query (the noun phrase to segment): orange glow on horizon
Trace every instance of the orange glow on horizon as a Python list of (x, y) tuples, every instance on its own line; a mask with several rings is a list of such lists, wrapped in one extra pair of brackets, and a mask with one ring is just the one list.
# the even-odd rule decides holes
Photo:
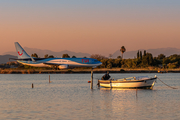
[(130, 7), (131, 6), (121, 7), (116, 6), (110, 10), (107, 6), (100, 7), (102, 8), (97, 7), (93, 9), (88, 10), (84, 7), (77, 8), (72, 6), (71, 10), (68, 6), (61, 8), (53, 8), (49, 9), (50, 11), (37, 8), (33, 9), (29, 7), (24, 13), (21, 8), (18, 9), (14, 8), (13, 11), (9, 11), (2, 13), (2, 19), (0, 25), (0, 39), (1, 41), (0, 54), (10, 51), (14, 51), (14, 42), (18, 42), (23, 45), (21, 46), (33, 48), (46, 49), (54, 51), (58, 51), (67, 50), (77, 52), (83, 52), (93, 54), (100, 54), (108, 56), (109, 54), (113, 54), (116, 50), (119, 50), (121, 46), (125, 46), (127, 51), (142, 49), (170, 47), (180, 48), (179, 46), (180, 42), (180, 37), (179, 33), (180, 27), (179, 20), (180, 22), (180, 17), (175, 13), (178, 13), (179, 8), (174, 8), (170, 10), (163, 8), (155, 8), (151, 11), (150, 7), (144, 8), (136, 8), (136, 6)]

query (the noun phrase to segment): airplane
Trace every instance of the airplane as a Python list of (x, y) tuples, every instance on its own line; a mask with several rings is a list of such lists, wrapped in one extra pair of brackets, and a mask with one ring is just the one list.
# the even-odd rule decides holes
[(22, 65), (27, 65), (37, 67), (52, 67), (54, 66), (59, 69), (65, 69), (75, 67), (90, 67), (94, 68), (102, 64), (101, 62), (96, 59), (90, 58), (38, 58), (29, 56), (26, 52), (21, 46), (18, 42), (15, 42), (15, 46), (17, 53), (18, 59), (13, 59), (18, 61), (17, 62), (24, 64)]

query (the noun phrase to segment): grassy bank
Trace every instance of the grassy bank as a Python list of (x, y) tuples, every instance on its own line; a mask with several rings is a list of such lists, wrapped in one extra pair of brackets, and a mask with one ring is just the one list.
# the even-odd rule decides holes
[[(57, 74), (74, 73), (91, 73), (91, 71), (92, 69), (73, 69), (57, 70), (51, 70), (35, 69), (20, 69), (22, 70), (16, 69), (0, 69), (0, 74)], [(180, 73), (180, 69), (129, 69), (115, 68), (109, 69), (103, 68), (105, 69), (100, 68), (97, 68), (93, 69), (94, 74), (95, 73), (106, 73), (106, 71), (109, 71), (111, 73)]]

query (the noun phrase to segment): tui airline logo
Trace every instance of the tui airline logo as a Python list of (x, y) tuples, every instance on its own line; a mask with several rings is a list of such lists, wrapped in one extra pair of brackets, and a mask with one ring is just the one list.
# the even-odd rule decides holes
[(89, 59), (81, 59), (82, 61), (82, 63), (89, 63)]
[(22, 53), (21, 53), (18, 51), (19, 56), (22, 56), (24, 51), (22, 49)]

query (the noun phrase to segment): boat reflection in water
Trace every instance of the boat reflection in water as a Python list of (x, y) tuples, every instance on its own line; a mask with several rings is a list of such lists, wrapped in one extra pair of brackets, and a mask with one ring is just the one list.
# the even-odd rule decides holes
[(155, 81), (157, 78), (156, 76), (151, 78), (150, 78), (147, 76), (140, 76), (136, 77), (132, 77), (120, 79), (114, 80), (99, 80), (98, 83), (100, 86), (107, 88), (113, 88), (128, 89), (152, 89), (155, 83)]

